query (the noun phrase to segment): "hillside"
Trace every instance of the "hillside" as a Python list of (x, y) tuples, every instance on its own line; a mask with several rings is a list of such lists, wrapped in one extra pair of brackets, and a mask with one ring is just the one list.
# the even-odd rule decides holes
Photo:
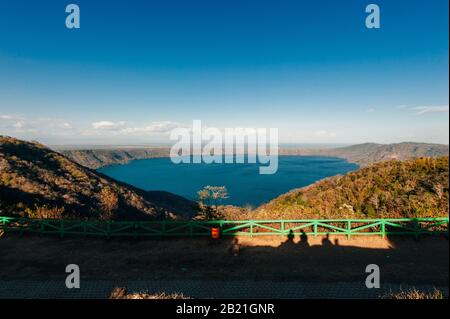
[(169, 157), (169, 149), (161, 147), (162, 148), (128, 148), (106, 149), (69, 150), (58, 151), (75, 162), (92, 169), (97, 169), (101, 167), (113, 164), (125, 164), (132, 160), (165, 157)]
[(449, 155), (449, 145), (424, 143), (402, 142), (404, 143), (390, 144), (385, 144), (367, 143), (338, 148), (314, 150), (312, 149), (284, 149), (280, 151), (281, 154), (290, 155), (314, 155), (331, 156), (343, 158), (350, 162), (364, 166), (382, 161), (393, 160), (391, 159), (404, 160), (422, 157), (440, 157)]
[(342, 157), (352, 162), (362, 165), (362, 166), (383, 161), (395, 159), (398, 160), (404, 160), (422, 157), (440, 157), (449, 155), (449, 149), (448, 145), (421, 143), (403, 142), (405, 143), (389, 144), (378, 144), (370, 143), (355, 145), (347, 147), (334, 149), (330, 153), (338, 157)]
[(40, 144), (21, 141), (13, 138), (0, 136), (0, 214), (18, 213), (23, 216), (50, 218), (87, 218), (108, 220), (115, 219), (156, 219), (190, 217), (194, 214), (195, 204), (179, 196), (163, 192), (146, 192), (112, 179), (80, 165)]
[(444, 216), (448, 215), (449, 195), (449, 158), (444, 156), (439, 158), (421, 158), (404, 161), (392, 160), (371, 165), (345, 175), (331, 177), (304, 188), (294, 190), (275, 199), (257, 209), (255, 212), (251, 212), (252, 219), (291, 219), (314, 218), (372, 218), (431, 217)]
[[(420, 157), (433, 157), (446, 156), (450, 153), (448, 145), (434, 144), (405, 142), (396, 144), (382, 144), (368, 143), (330, 149), (320, 149), (292, 148), (282, 147), (279, 151), (280, 155), (326, 156), (338, 157), (363, 166), (381, 161), (395, 159), (402, 160)], [(114, 164), (125, 164), (132, 160), (153, 158), (160, 157), (168, 157), (170, 150), (168, 147), (153, 147), (151, 148), (124, 148), (96, 149), (59, 150), (60, 153), (74, 161), (88, 168), (97, 169), (103, 166)]]

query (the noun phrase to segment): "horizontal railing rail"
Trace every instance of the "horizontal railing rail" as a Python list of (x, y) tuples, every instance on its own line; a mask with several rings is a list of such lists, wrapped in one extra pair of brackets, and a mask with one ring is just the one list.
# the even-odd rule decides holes
[(134, 238), (149, 237), (211, 236), (211, 228), (219, 227), (221, 236), (280, 236), (305, 235), (309, 236), (330, 235), (360, 236), (379, 235), (383, 237), (393, 235), (409, 235), (413, 236), (447, 234), (449, 229), (449, 217), (431, 218), (372, 219), (331, 219), (291, 220), (252, 220), (232, 221), (228, 220), (206, 221), (106, 221), (37, 219), (6, 217), (0, 216), (0, 229), (5, 233), (11, 232), (26, 233), (35, 233), (41, 235), (52, 234), (62, 236), (90, 236), (111, 238), (112, 237), (130, 237)]

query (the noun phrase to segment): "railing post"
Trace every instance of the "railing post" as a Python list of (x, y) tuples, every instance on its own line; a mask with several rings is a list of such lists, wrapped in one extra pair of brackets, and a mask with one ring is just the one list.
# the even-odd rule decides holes
[(281, 238), (284, 239), (285, 235), (285, 222), (283, 219), (281, 222)]
[(8, 221), (6, 217), (4, 218), (3, 219), (3, 231), (5, 235), (7, 232), (8, 225)]
[(386, 225), (385, 220), (384, 218), (381, 222), (381, 232), (382, 234), (381, 233), (383, 240), (386, 236)]
[(449, 238), (450, 230), (449, 225), (450, 227), (449, 223), (450, 225), (450, 220), (448, 217), (447, 219), (447, 231), (446, 236), (448, 240)]
[(166, 234), (166, 221), (162, 221), (162, 225), (161, 232), (162, 236), (165, 236)]
[(41, 221), (39, 221), (40, 225), (39, 236), (42, 237), (44, 232), (44, 223), (41, 219)]
[(418, 239), (419, 237), (419, 224), (417, 219), (415, 217), (414, 219), (414, 228), (415, 238)]
[(85, 220), (83, 220), (83, 225), (82, 223), (83, 227), (83, 237), (87, 237), (87, 221)]
[[(22, 237), (24, 233), (23, 228), (24, 230), (23, 224), (24, 223), (22, 223), (19, 228), (19, 236)], [(21, 219), (23, 218), (19, 219), (21, 221), (24, 219)]]
[(314, 237), (317, 237), (318, 229), (318, 221), (316, 220), (314, 220), (313, 230), (314, 234)]
[(64, 230), (65, 232), (64, 227), (64, 219), (63, 219), (61, 220), (60, 221), (60, 237), (63, 238), (64, 238)]
[(250, 238), (253, 238), (253, 221), (250, 221)]
[(351, 225), (352, 221), (350, 220), (348, 220), (347, 223), (347, 239), (350, 240), (351, 238), (351, 228), (352, 230)]
[(107, 235), (107, 239), (110, 239), (110, 233), (111, 229), (110, 224), (111, 226), (110, 221), (107, 221), (107, 229), (106, 231)]
[(133, 239), (135, 239), (136, 241), (137, 237), (137, 223), (139, 222), (133, 222), (132, 227)]

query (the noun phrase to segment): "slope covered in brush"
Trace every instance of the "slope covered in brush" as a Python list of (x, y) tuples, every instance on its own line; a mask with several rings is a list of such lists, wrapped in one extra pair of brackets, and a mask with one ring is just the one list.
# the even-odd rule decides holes
[(0, 214), (19, 214), (23, 216), (49, 218), (86, 218), (110, 220), (115, 219), (156, 219), (190, 217), (194, 212), (194, 203), (179, 196), (163, 192), (146, 192), (115, 180), (80, 165), (38, 143), (32, 143), (19, 140), (13, 138), (0, 136)]
[(343, 147), (326, 149), (306, 149), (284, 148), (280, 149), (280, 154), (287, 155), (311, 155), (330, 156), (343, 158), (350, 162), (355, 163), (361, 166), (365, 166), (383, 161), (395, 160), (404, 160), (422, 157), (441, 157), (449, 155), (449, 146), (441, 144), (406, 142), (401, 143), (387, 144), (366, 143)]
[(404, 161), (393, 160), (379, 163), (366, 167), (342, 176), (336, 176), (323, 180), (304, 188), (294, 190), (277, 198), (262, 206), (252, 213), (252, 218), (261, 219), (291, 219), (314, 218), (372, 218), (431, 217), (444, 216), (448, 215), (449, 182), (449, 161), (447, 156), (438, 158), (421, 158)]

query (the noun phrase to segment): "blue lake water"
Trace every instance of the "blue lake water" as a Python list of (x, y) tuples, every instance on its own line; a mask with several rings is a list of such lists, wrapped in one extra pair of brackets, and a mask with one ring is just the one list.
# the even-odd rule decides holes
[(349, 172), (358, 168), (356, 164), (349, 163), (343, 159), (328, 157), (304, 156), (279, 156), (279, 167), (277, 173), (272, 175), (259, 175), (259, 164), (185, 164), (173, 164), (169, 158), (163, 158), (136, 160), (124, 165), (114, 165), (101, 168), (98, 171), (118, 180), (145, 190), (164, 190), (195, 200), (197, 196), (197, 191), (208, 185), (217, 186), (226, 186), (230, 197), (223, 203), (237, 205), (251, 205), (255, 207), (295, 188), (306, 186), (326, 177)]

